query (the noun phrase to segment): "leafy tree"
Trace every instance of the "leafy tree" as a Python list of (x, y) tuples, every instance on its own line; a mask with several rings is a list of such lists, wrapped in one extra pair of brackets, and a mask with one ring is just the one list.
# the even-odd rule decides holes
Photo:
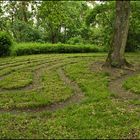
[[(100, 4), (96, 4), (92, 10), (89, 13), (86, 18), (86, 23), (89, 27), (90, 25), (90, 29), (92, 28), (96, 30), (97, 29), (101, 30), (100, 31), (100, 36), (95, 40), (99, 40), (100, 44), (104, 46), (109, 49), (109, 48), (111, 41), (110, 41), (112, 37), (114, 27), (115, 23), (115, 11), (114, 13), (115, 6), (115, 2), (109, 1), (110, 2), (106, 1)], [(139, 42), (140, 42), (138, 38), (140, 32), (139, 29), (139, 20), (140, 6), (140, 2), (136, 1), (132, 1), (131, 4), (130, 22), (130, 25), (128, 34), (128, 38), (126, 47), (126, 51), (133, 51), (139, 49)], [(97, 33), (92, 33), (95, 34)], [(93, 43), (95, 43), (94, 41)]]
[[(109, 48), (111, 42), (110, 42), (112, 35), (115, 23), (115, 16), (114, 12), (115, 6), (115, 2), (109, 1), (105, 1), (98, 3), (94, 1), (35, 1), (15, 1), (0, 1), (0, 30), (5, 31), (12, 35), (16, 41), (20, 42), (24, 41), (26, 42), (33, 41), (50, 42), (55, 43), (59, 42), (66, 43), (72, 43), (72, 44), (77, 42), (87, 44), (96, 44), (100, 46), (106, 46), (106, 48)], [(126, 50), (131, 51), (135, 49), (139, 49), (139, 32), (140, 34), (139, 27), (139, 14), (140, 4), (137, 0), (133, 2), (131, 2), (132, 10), (130, 17), (130, 29), (128, 34), (128, 38)], [(88, 4), (89, 2), (93, 9)]]
[(14, 23), (11, 29), (14, 34), (14, 36), (17, 42), (31, 42), (35, 41), (37, 42), (39, 41), (40, 43), (42, 39), (43, 41), (42, 37), (41, 32), (33, 27), (34, 26), (31, 26), (25, 22), (18, 20), (15, 22)]
[(100, 44), (107, 46), (107, 48), (110, 44), (110, 40), (111, 38), (110, 34), (112, 34), (114, 25), (114, 14), (113, 12), (115, 8), (115, 3), (113, 2), (103, 2), (105, 3), (98, 4), (97, 3), (94, 7), (89, 13), (86, 18), (86, 22), (87, 26), (91, 26), (89, 27), (94, 29), (96, 30), (94, 31), (99, 30), (101, 34), (95, 39), (102, 40), (101, 42), (103, 42)]
[(43, 1), (41, 4), (40, 9), (39, 7), (39, 12), (40, 20), (39, 18), (42, 27), (47, 31), (48, 35), (49, 36), (52, 43), (53, 43), (57, 42), (59, 33), (60, 33), (61, 29), (61, 25), (63, 24), (64, 20), (65, 17), (63, 11), (64, 13), (64, 4), (65, 4), (64, 2), (52, 1)]
[(68, 38), (74, 37), (80, 35), (80, 30), (79, 30), (84, 22), (85, 11), (87, 10), (87, 6), (86, 6), (85, 2), (81, 2), (69, 1), (68, 2), (64, 1), (43, 1), (41, 4), (40, 8), (39, 6), (39, 21), (42, 28), (43, 26), (44, 31), (46, 31), (47, 32), (48, 40), (53, 43), (57, 42), (58, 40), (62, 42), (65, 42), (70, 39)]

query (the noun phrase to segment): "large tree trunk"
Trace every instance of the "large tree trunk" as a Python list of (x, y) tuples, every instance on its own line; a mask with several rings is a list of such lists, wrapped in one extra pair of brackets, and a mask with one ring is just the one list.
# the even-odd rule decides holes
[(130, 6), (130, 1), (118, 1), (116, 0), (116, 16), (115, 23), (114, 34), (112, 39), (110, 51), (109, 50), (108, 56), (106, 61), (106, 65), (108, 66), (117, 67), (122, 67), (126, 65), (128, 65), (128, 64), (125, 59), (124, 55), (126, 44), (127, 38), (129, 27), (129, 22)]

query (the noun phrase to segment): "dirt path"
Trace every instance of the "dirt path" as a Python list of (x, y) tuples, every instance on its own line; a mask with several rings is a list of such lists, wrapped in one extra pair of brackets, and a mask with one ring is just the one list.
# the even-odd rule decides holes
[(122, 100), (127, 100), (136, 99), (140, 98), (140, 95), (130, 92), (132, 91), (127, 90), (122, 87), (124, 81), (128, 78), (135, 75), (140, 73), (140, 70), (135, 70), (137, 71), (126, 71), (128, 72), (124, 75), (121, 75), (121, 76), (114, 79), (111, 79), (109, 86), (109, 90), (116, 95), (117, 95), (117, 97), (124, 99)]
[[(84, 94), (80, 88), (77, 83), (69, 79), (68, 75), (67, 77), (63, 69), (61, 68), (64, 64), (62, 66), (57, 69), (57, 72), (61, 80), (73, 90), (73, 95), (64, 101), (63, 102), (59, 102), (48, 105), (46, 105), (34, 108), (28, 108), (20, 109), (22, 108), (17, 109), (13, 109), (9, 110), (3, 109), (0, 110), (0, 113), (5, 113), (9, 112), (7, 113), (17, 114), (23, 112), (30, 113), (31, 111), (31, 113), (35, 112), (48, 111), (53, 112), (59, 109), (62, 109), (71, 105), (80, 103), (84, 97)], [(76, 62), (69, 62), (71, 63), (66, 63), (68, 64), (72, 64)], [(50, 68), (54, 67), (53, 65), (52, 67), (48, 67)], [(40, 75), (36, 76), (39, 77), (40, 77)]]
[(110, 75), (109, 78), (110, 78), (109, 87), (110, 92), (115, 95), (115, 98), (118, 98), (124, 101), (128, 100), (139, 99), (140, 99), (140, 95), (130, 92), (132, 91), (127, 90), (122, 87), (124, 81), (128, 78), (137, 74), (140, 74), (140, 65), (135, 65), (135, 70), (123, 69), (113, 68), (109, 68), (103, 67), (101, 66), (105, 63), (102, 61), (98, 61), (100, 62), (94, 62), (90, 67), (91, 70), (95, 72), (106, 72)]
[[(46, 69), (49, 70), (55, 67), (55, 65), (60, 61), (58, 60), (53, 60), (49, 61), (44, 61), (40, 64), (37, 64), (34, 69), (33, 72), (33, 82), (30, 84), (24, 87), (15, 88), (11, 89), (8, 89), (0, 88), (0, 95), (2, 92), (2, 94), (10, 92), (12, 93), (23, 90), (26, 91), (30, 90), (34, 90), (39, 89), (41, 81), (39, 80), (41, 80), (41, 76), (45, 73)], [(10, 75), (9, 74), (13, 72), (12, 70), (11, 72), (6, 75), (0, 77), (0, 80), (2, 80), (6, 77)], [(47, 64), (49, 63), (52, 62), (52, 63), (51, 65)], [(29, 68), (30, 70), (30, 67)]]
[(71, 96), (70, 100), (65, 104), (71, 104), (80, 103), (84, 97), (84, 94), (81, 89), (76, 82), (69, 79), (68, 76), (67, 77), (63, 69), (64, 68), (60, 68), (57, 70), (58, 74), (62, 80), (62, 82), (63, 80), (65, 84), (72, 88), (74, 93), (73, 92), (73, 96)]

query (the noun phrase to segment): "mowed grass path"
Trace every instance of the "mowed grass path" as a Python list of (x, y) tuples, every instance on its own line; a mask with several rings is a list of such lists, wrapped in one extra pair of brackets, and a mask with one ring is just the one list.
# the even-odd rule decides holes
[[(125, 100), (120, 99), (110, 92), (108, 87), (110, 78), (107, 72), (97, 72), (91, 69), (91, 65), (98, 61), (102, 62), (106, 59), (106, 54), (100, 54), (60, 54), (40, 55), (36, 55), (4, 58), (0, 58), (0, 138), (30, 138), (34, 139), (43, 138), (101, 138), (140, 138), (140, 105), (139, 98), (123, 101)], [(125, 81), (123, 86), (127, 89), (131, 89), (134, 93), (132, 94), (139, 94), (140, 86), (139, 74), (135, 78), (131, 77)], [(139, 54), (127, 54), (127, 59), (132, 63), (140, 63)]]

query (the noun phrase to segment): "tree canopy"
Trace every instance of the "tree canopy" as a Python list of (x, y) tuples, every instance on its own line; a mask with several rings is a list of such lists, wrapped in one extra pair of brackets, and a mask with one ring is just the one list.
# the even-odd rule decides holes
[[(114, 24), (115, 16), (115, 2), (113, 1), (96, 2), (80, 1), (0, 1), (0, 30), (5, 31), (12, 35), (15, 41), (20, 42), (46, 42), (55, 43), (62, 42), (60, 43), (79, 44), (96, 44), (100, 46), (106, 46), (106, 49), (108, 49), (110, 45), (110, 41), (112, 36)], [(127, 46), (126, 50), (129, 51), (140, 49), (139, 42), (140, 42), (139, 38), (140, 30), (139, 25), (140, 2), (136, 1), (132, 1), (131, 4), (130, 27), (128, 35)]]

